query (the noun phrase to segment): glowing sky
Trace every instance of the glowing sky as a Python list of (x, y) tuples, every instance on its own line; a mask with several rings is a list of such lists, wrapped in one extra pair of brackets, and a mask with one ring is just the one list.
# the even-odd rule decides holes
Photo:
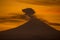
[[(4, 17), (5, 18), (7, 15), (8, 17), (13, 16), (18, 13), (18, 14), (23, 14), (23, 12), (21, 10), (25, 8), (33, 8), (37, 12), (35, 14), (37, 16), (37, 18), (39, 18), (39, 19), (42, 18), (42, 19), (52, 23), (60, 23), (60, 5), (57, 5), (58, 4), (58, 2), (55, 2), (55, 4), (51, 5), (48, 4), (48, 6), (46, 4), (42, 5), (43, 4), (43, 2), (42, 3), (40, 3), (41, 1), (38, 0), (32, 0), (32, 1), (31, 0), (26, 0), (24, 1), (24, 0), (0, 0), (0, 17)], [(11, 22), (7, 22), (7, 23), (0, 23), (0, 28), (1, 30), (7, 30), (8, 29), (14, 28), (17, 27), (18, 25), (23, 24), (21, 22), (17, 22), (15, 23), (14, 21), (12, 25)], [(53, 26), (55, 29), (60, 30), (60, 26)], [(38, 1), (39, 1), (39, 4)], [(19, 20), (21, 20), (19, 19)], [(7, 24), (9, 24), (7, 25)], [(11, 26), (13, 26), (11, 27)], [(56, 5), (55, 4), (56, 4)], [(6, 24), (6, 25), (5, 24)], [(3, 25), (4, 25), (4, 26)], [(10, 26), (9, 25), (10, 25)], [(3, 27), (2, 26), (3, 26)], [(8, 26), (9, 26), (9, 27)]]
[(29, 4), (34, 4), (37, 5), (35, 4), (40, 5), (60, 5), (60, 0), (16, 0), (16, 1), (20, 2), (31, 3)]

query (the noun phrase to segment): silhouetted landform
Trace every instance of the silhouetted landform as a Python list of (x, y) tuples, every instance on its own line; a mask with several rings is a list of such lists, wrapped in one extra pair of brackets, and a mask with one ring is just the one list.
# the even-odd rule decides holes
[(47, 23), (51, 25), (58, 26), (60, 26), (60, 23), (52, 23), (42, 19), (42, 21)]
[(38, 40), (42, 39), (40, 40), (50, 40), (51, 38), (51, 40), (55, 39), (56, 40), (60, 39), (59, 36), (60, 38), (60, 31), (58, 31), (52, 28), (51, 27), (40, 20), (35, 18), (36, 17), (33, 17), (30, 19), (31, 20), (21, 26), (17, 27), (17, 28), (5, 31), (1, 32), (0, 33), (0, 39), (4, 39), (3, 40), (7, 39), (8, 40), (10, 39), (13, 40), (11, 39), (15, 40), (19, 39), (20, 40), (34, 40), (34, 39)]
[(55, 26), (60, 26), (60, 24), (58, 23), (48, 23)]
[[(29, 21), (26, 23), (17, 27), (17, 28), (12, 29), (5, 31), (0, 32), (0, 40), (59, 40), (60, 38), (60, 31), (58, 31), (51, 27), (49, 25), (38, 19), (34, 16), (32, 15), (35, 13), (33, 9), (29, 8), (25, 9), (23, 9), (23, 12), (27, 13), (24, 15), (28, 15), (26, 16), (30, 17)], [(31, 14), (30, 15), (30, 13), (31, 13)]]
[(16, 0), (19, 2), (23, 2), (32, 4), (41, 5), (60, 5), (60, 0), (27, 0), (29, 1), (21, 0)]

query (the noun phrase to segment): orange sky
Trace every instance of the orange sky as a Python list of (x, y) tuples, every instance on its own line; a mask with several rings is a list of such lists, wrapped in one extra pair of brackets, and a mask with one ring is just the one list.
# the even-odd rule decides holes
[[(6, 1), (1, 1), (1, 9), (0, 9), (0, 16), (5, 17), (5, 16), (11, 16), (11, 15), (14, 15), (15, 13), (18, 13), (18, 14), (23, 14), (23, 12), (21, 10), (25, 8), (33, 8), (36, 12), (35, 14), (37, 16), (37, 18), (39, 18), (39, 19), (42, 18), (42, 19), (52, 23), (60, 23), (60, 6), (52, 6), (50, 5), (50, 6), (45, 6), (45, 5), (35, 5), (35, 4), (21, 3), (13, 0), (9, 0), (10, 1), (6, 0)], [(56, 28), (57, 30), (60, 30), (60, 27), (57, 26)], [(7, 28), (7, 27), (4, 27), (4, 28)], [(17, 22), (17, 24), (19, 23)], [(15, 26), (13, 27), (14, 28)], [(55, 26), (52, 26), (55, 27)], [(16, 25), (16, 26), (18, 26)], [(21, 23), (20, 23), (21, 24)], [(1, 25), (2, 26), (2, 25)], [(2, 27), (1, 27), (2, 28)]]

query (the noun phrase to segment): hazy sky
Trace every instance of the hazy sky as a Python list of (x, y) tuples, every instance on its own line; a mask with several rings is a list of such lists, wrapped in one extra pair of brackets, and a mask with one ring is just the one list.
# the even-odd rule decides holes
[(23, 2), (30, 3), (40, 5), (60, 5), (60, 0), (18, 0), (16, 1)]
[[(1, 5), (0, 5), (0, 16), (6, 16), (7, 15), (9, 16), (11, 13), (13, 16), (15, 13), (18, 13), (21, 14), (22, 12), (21, 11), (22, 11), (22, 9), (24, 9), (24, 8), (33, 8), (36, 11), (36, 15), (39, 17), (39, 16), (46, 17), (46, 18), (43, 18), (47, 20), (46, 18), (48, 18), (49, 19), (49, 17), (52, 17), (52, 19), (59, 19), (60, 20), (59, 18), (60, 17), (59, 15), (60, 15), (60, 6), (58, 6), (56, 5), (56, 6), (52, 6), (51, 4), (50, 6), (46, 6), (46, 5), (34, 5), (34, 4), (29, 4), (29, 2), (31, 3), (32, 2), (32, 3), (35, 3), (38, 4), (37, 2), (39, 1), (40, 4), (40, 1), (44, 2), (42, 0), (32, 0), (32, 1), (31, 0), (0, 0), (0, 3)], [(53, 18), (52, 16), (54, 16)], [(28, 2), (28, 3), (25, 3)], [(21, 2), (21, 1), (23, 1)], [(31, 2), (30, 1), (31, 1)]]
[[(39, 18), (39, 19), (41, 18), (49, 22), (51, 22), (51, 23), (60, 23), (60, 5), (59, 4), (60, 4), (60, 1), (59, 0), (56, 0), (56, 1), (51, 1), (51, 2), (47, 0), (47, 1), (46, 0), (43, 1), (43, 0), (0, 0), (0, 16), (2, 16), (2, 17), (10, 16), (10, 15), (13, 15), (13, 16), (18, 13), (18, 14), (22, 14), (23, 12), (22, 12), (22, 9), (24, 9), (24, 8), (33, 8), (35, 10), (36, 13), (35, 14), (37, 16), (37, 18)], [(3, 26), (3, 22), (2, 25), (0, 25), (1, 28), (2, 26), (4, 27), (5, 25)], [(7, 24), (9, 24), (8, 26), (11, 25), (8, 23), (6, 24), (6, 27), (7, 27)], [(60, 27), (57, 27), (57, 29), (59, 29), (60, 30)], [(14, 22), (14, 25), (15, 25), (15, 22)], [(17, 22), (18, 25), (18, 22)], [(46, 4), (48, 4), (46, 5)], [(19, 24), (21, 24), (19, 23)], [(48, 6), (47, 5), (48, 5)]]

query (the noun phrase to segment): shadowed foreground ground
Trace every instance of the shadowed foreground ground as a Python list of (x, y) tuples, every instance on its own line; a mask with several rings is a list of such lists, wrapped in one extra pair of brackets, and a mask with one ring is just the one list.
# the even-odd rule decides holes
[(51, 27), (40, 20), (34, 17), (32, 17), (29, 21), (21, 26), (17, 27), (17, 28), (5, 31), (1, 32), (0, 33), (0, 40), (10, 40), (8, 39), (15, 40), (19, 40), (17, 39), (22, 40), (59, 40), (60, 38), (59, 39), (60, 35), (60, 31), (58, 31), (52, 28)]

